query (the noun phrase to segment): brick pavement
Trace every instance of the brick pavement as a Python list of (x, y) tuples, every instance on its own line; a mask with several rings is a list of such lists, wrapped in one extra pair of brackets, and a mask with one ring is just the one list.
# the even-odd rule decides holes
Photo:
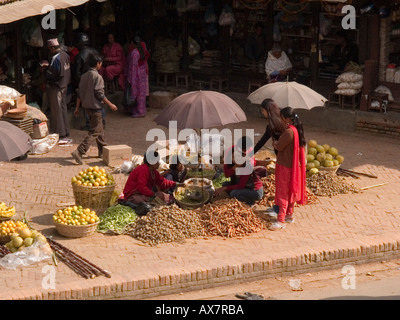
[[(360, 187), (388, 183), (384, 186), (364, 191), (360, 194), (339, 195), (331, 198), (319, 197), (319, 203), (295, 209), (296, 222), (284, 230), (273, 232), (266, 230), (243, 238), (227, 239), (212, 237), (187, 240), (183, 243), (170, 243), (149, 247), (128, 236), (109, 236), (98, 234), (83, 239), (68, 239), (58, 236), (52, 224), (51, 214), (62, 204), (73, 203), (73, 196), (69, 179), (84, 167), (95, 165), (104, 166), (96, 157), (97, 149), (91, 148), (82, 166), (73, 164), (70, 154), (86, 133), (72, 129), (73, 147), (57, 146), (45, 155), (31, 156), (23, 162), (0, 163), (0, 199), (16, 207), (19, 215), (26, 211), (34, 226), (46, 235), (51, 235), (66, 246), (111, 273), (111, 279), (101, 277), (86, 280), (78, 276), (61, 262), (56, 268), (56, 290), (42, 290), (43, 267), (53, 262), (44, 262), (37, 265), (11, 270), (2, 269), (0, 275), (0, 299), (105, 299), (114, 297), (139, 299), (233, 283), (332, 268), (351, 263), (361, 263), (400, 257), (400, 208), (400, 164), (398, 157), (400, 150), (398, 139), (361, 133), (343, 133), (306, 126), (306, 139), (313, 139), (336, 146), (345, 157), (344, 168), (375, 174), (378, 178), (346, 179)], [(126, 118), (121, 112), (107, 115), (106, 141), (110, 144), (129, 144), (135, 154), (142, 154), (149, 144), (145, 139), (146, 130), (156, 127), (152, 120), (158, 110), (151, 110), (145, 119)], [(249, 117), (248, 122), (230, 126), (230, 128), (254, 128), (257, 133), (263, 133), (265, 120), (255, 117)], [(118, 191), (123, 188), (127, 176), (119, 173), (116, 177)]]

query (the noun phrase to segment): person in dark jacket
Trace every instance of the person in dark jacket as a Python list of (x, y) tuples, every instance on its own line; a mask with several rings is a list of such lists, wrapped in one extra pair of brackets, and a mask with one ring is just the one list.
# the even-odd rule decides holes
[(331, 64), (338, 70), (344, 70), (347, 63), (352, 62), (358, 63), (358, 46), (349, 40), (346, 33), (343, 30), (336, 32), (335, 37), (337, 45), (335, 47), (331, 55), (330, 60)]
[(78, 35), (77, 43), (77, 47), (79, 51), (77, 55), (74, 57), (73, 74), (73, 80), (75, 85), (78, 86), (81, 77), (84, 73), (90, 69), (88, 62), (89, 57), (92, 55), (100, 56), (97, 50), (89, 46), (89, 38), (86, 34), (82, 33)]
[(79, 86), (78, 96), (76, 104), (75, 116), (79, 115), (80, 103), (86, 111), (89, 118), (90, 128), (88, 134), (75, 151), (71, 154), (72, 156), (78, 164), (82, 164), (82, 157), (89, 149), (91, 144), (96, 141), (98, 149), (98, 156), (102, 157), (103, 148), (106, 144), (104, 138), (104, 132), (102, 122), (102, 113), (103, 105), (105, 104), (113, 111), (117, 111), (118, 109), (115, 105), (108, 100), (104, 93), (104, 80), (98, 71), (101, 67), (102, 63), (101, 57), (93, 55), (89, 58), (88, 63), (90, 69), (82, 75)]
[(264, 31), (264, 25), (260, 22), (259, 22), (255, 24), (255, 30), (253, 34), (249, 35), (245, 44), (245, 51), (246, 57), (252, 61), (252, 62), (256, 62), (263, 58), (265, 56), (266, 52), (267, 39), (265, 34)]
[(180, 162), (179, 157), (180, 156), (176, 155), (172, 157), (171, 158), (171, 162), (169, 166), (169, 170), (165, 171), (162, 175), (168, 180), (177, 182), (182, 183), (184, 182), (187, 176), (188, 171), (184, 164)]
[(67, 95), (67, 88), (71, 80), (70, 57), (65, 51), (61, 50), (58, 40), (55, 38), (47, 40), (47, 45), (50, 53), (52, 56), (49, 66), (46, 70), (45, 73), (47, 84), (46, 90), (51, 111), (51, 132), (59, 134), (60, 139), (63, 139), (69, 136), (69, 131), (67, 107), (66, 97)]

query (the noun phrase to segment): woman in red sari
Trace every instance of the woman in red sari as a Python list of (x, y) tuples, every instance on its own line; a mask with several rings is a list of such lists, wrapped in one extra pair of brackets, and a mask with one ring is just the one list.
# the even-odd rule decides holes
[(124, 51), (121, 45), (114, 40), (114, 35), (110, 33), (107, 37), (108, 43), (103, 46), (102, 53), (104, 57), (103, 62), (103, 67), (99, 71), (103, 77), (105, 81), (110, 81), (114, 79), (114, 77), (118, 77), (118, 82), (121, 89), (125, 88), (124, 87), (124, 74), (125, 56)]
[(281, 110), (281, 117), (286, 126), (286, 130), (282, 134), (279, 139), (273, 143), (274, 148), (278, 151), (275, 174), (276, 187), (275, 198), (275, 203), (279, 208), (279, 212), (277, 218), (277, 222), (273, 223), (269, 228), (271, 231), (285, 228), (285, 222), (290, 223), (294, 222), (293, 215), (294, 207), (295, 203), (302, 205), (306, 204), (307, 199), (306, 186), (306, 162), (305, 149), (306, 141), (304, 135), (303, 127), (300, 118), (292, 108), (287, 107)]

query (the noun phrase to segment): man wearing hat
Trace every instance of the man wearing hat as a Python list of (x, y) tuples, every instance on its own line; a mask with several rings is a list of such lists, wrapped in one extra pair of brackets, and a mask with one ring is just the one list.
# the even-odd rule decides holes
[(50, 55), (52, 55), (50, 63), (45, 75), (47, 80), (47, 92), (51, 113), (51, 121), (50, 128), (53, 133), (59, 134), (61, 140), (69, 136), (69, 130), (66, 98), (67, 92), (67, 88), (71, 80), (70, 60), (69, 56), (65, 51), (61, 50), (58, 40), (55, 38), (47, 40), (47, 45)]
[(99, 54), (97, 50), (89, 46), (89, 38), (87, 34), (83, 33), (79, 33), (76, 41), (77, 43), (77, 47), (79, 51), (75, 58), (73, 74), (75, 85), (79, 87), (79, 82), (82, 75), (84, 73), (90, 69), (88, 65), (88, 60), (91, 55), (98, 56)]

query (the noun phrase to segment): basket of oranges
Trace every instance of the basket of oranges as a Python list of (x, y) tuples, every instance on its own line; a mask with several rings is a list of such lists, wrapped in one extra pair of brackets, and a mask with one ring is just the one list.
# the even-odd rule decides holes
[(28, 227), (26, 223), (22, 222), (23, 221), (7, 220), (9, 221), (4, 221), (0, 223), (0, 244), (4, 244), (10, 241), (11, 237), (12, 234), (17, 233), (21, 230)]
[(108, 207), (116, 185), (113, 177), (111, 174), (107, 174), (104, 168), (100, 168), (97, 166), (94, 167), (90, 167), (82, 171), (71, 179), (72, 187), (76, 205), (95, 210), (97, 214), (102, 214)]
[(86, 237), (92, 235), (96, 230), (100, 220), (95, 211), (88, 208), (84, 208), (81, 206), (73, 206), (58, 210), (53, 216), (53, 222), (56, 228), (57, 232), (61, 235), (65, 237), (72, 238), (77, 238)]

